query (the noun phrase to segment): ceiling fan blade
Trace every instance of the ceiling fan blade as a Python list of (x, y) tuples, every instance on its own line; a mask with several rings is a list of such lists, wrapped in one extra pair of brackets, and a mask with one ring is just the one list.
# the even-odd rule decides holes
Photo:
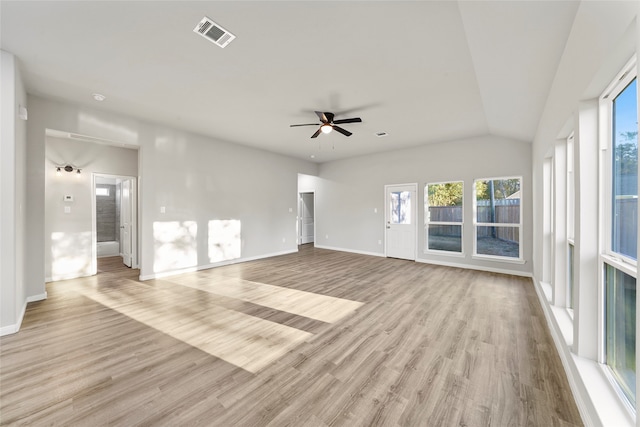
[(318, 129), (311, 137), (311, 138), (315, 138), (321, 133), (321, 129)]
[(335, 124), (354, 123), (357, 123), (362, 122), (361, 118), (357, 117), (359, 118), (341, 119), (332, 121)]
[(316, 114), (322, 122), (323, 123), (328, 123), (330, 122), (324, 112), (315, 111)]
[(344, 123), (361, 123), (362, 121), (363, 120), (359, 117), (355, 117), (351, 119), (345, 119), (335, 120), (332, 122), (338, 125)]
[(308, 126), (318, 126), (321, 124), (317, 123), (312, 123), (314, 124), (308, 123), (310, 124), (293, 124), (289, 126), (291, 127)]
[(335, 125), (331, 127), (335, 130), (340, 133), (348, 137), (352, 135), (352, 133), (338, 126)]

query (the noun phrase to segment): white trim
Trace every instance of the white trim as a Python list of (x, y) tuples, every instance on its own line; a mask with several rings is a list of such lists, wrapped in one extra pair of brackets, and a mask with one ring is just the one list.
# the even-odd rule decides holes
[(435, 260), (420, 258), (415, 261), (421, 263), (439, 265), (448, 267), (463, 268), (461, 269), (473, 270), (504, 274), (512, 275), (531, 278), (533, 276), (531, 272), (525, 272), (521, 271), (498, 268), (481, 266), (457, 263), (453, 262)]
[(10, 335), (16, 333), (20, 330), (24, 317), (26, 309), (28, 303), (33, 302), (44, 300), (47, 298), (47, 294), (45, 291), (44, 293), (31, 296), (26, 299), (22, 307), (21, 311), (15, 324), (8, 325), (0, 328), (0, 336)]
[(224, 266), (262, 259), (294, 253), (298, 252), (297, 248), (294, 250), (289, 250), (266, 254), (257, 256), (224, 261), (198, 266), (191, 267), (182, 269), (156, 273), (145, 275), (140, 275), (139, 280), (143, 281), (168, 277), (182, 274)]
[(330, 250), (342, 252), (352, 253), (356, 254), (373, 256), (378, 257), (385, 257), (385, 255), (386, 254), (373, 252), (356, 250), (351, 249), (334, 247), (318, 245), (315, 245), (315, 248)]

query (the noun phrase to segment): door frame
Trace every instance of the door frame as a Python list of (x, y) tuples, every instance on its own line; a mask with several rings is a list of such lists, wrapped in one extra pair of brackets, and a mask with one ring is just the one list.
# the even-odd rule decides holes
[(298, 193), (298, 203), (297, 226), (297, 244), (301, 246), (302, 230), (302, 202), (303, 204), (302, 197), (303, 194), (312, 194), (313, 198), (313, 216), (314, 220), (313, 235), (313, 242), (315, 247), (316, 237), (316, 198), (315, 191), (302, 191)]
[(132, 176), (93, 172), (91, 179), (91, 183), (92, 231), (92, 250), (91, 257), (92, 261), (91, 270), (92, 275), (97, 274), (97, 228), (96, 187), (96, 178), (101, 177), (111, 179), (132, 179), (132, 192), (131, 215), (132, 219), (131, 224), (131, 232), (132, 246), (131, 250), (132, 262), (131, 268), (135, 269), (139, 268), (138, 245), (138, 228), (139, 196), (139, 182), (138, 177)]
[(403, 186), (408, 187), (412, 187), (415, 194), (415, 203), (412, 203), (412, 207), (411, 212), (414, 219), (412, 222), (414, 229), (414, 250), (413, 261), (417, 261), (419, 240), (418, 237), (418, 206), (419, 202), (418, 183), (401, 183), (399, 184), (386, 184), (384, 187), (384, 196), (383, 200), (384, 212), (383, 225), (384, 229), (384, 256), (388, 258), (387, 247), (388, 241), (387, 230), (387, 226), (389, 219), (389, 208), (387, 205), (387, 195), (390, 187), (398, 187)]

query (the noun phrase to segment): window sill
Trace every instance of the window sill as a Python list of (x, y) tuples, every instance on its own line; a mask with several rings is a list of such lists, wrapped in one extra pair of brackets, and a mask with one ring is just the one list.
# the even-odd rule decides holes
[(429, 255), (447, 256), (449, 257), (464, 258), (466, 254), (456, 252), (446, 251), (432, 250), (428, 249), (423, 251), (424, 254)]
[(519, 258), (513, 258), (493, 256), (483, 255), (474, 255), (473, 254), (472, 259), (481, 260), (483, 260), (495, 262), (500, 262), (516, 264), (520, 264), (522, 265), (526, 263), (527, 262), (523, 259)]

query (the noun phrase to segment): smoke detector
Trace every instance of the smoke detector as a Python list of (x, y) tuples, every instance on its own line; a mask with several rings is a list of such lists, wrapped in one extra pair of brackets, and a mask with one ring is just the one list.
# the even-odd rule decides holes
[(193, 31), (199, 34), (208, 40), (223, 48), (236, 38), (236, 36), (217, 24), (209, 18), (205, 16), (196, 26)]

